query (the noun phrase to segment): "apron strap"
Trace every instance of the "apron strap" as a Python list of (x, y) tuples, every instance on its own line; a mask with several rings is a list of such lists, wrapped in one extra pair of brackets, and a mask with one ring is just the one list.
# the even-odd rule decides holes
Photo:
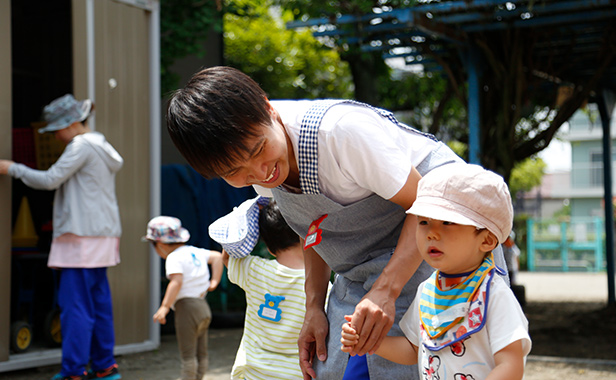
[(299, 160), (298, 164), (300, 173), (300, 186), (303, 194), (320, 194), (318, 175), (318, 130), (323, 117), (328, 110), (333, 106), (338, 104), (345, 103), (366, 107), (374, 111), (399, 127), (411, 132), (428, 138), (435, 141), (439, 141), (432, 134), (426, 133), (418, 130), (398, 121), (394, 116), (392, 112), (360, 102), (352, 100), (327, 99), (317, 101), (304, 115), (300, 126), (299, 147), (298, 151)]

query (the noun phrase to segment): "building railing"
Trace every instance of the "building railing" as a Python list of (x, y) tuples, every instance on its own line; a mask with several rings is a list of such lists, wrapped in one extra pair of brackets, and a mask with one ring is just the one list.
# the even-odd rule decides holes
[[(576, 189), (589, 189), (602, 188), (604, 183), (603, 164), (602, 162), (584, 162), (582, 163), (578, 162), (572, 164), (571, 175), (571, 188)], [(616, 178), (616, 162), (613, 162), (612, 167), (612, 178)]]
[(602, 218), (595, 217), (591, 218), (572, 218), (566, 221), (527, 219), (527, 266), (529, 271), (561, 271), (566, 272), (574, 270), (593, 271), (600, 271), (605, 268), (604, 235), (604, 222)]

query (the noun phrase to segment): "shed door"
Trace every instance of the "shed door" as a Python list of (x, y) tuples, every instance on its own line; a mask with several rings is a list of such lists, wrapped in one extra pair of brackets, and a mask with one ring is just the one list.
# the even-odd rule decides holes
[[(116, 345), (139, 343), (149, 339), (149, 277), (150, 259), (149, 246), (140, 240), (149, 219), (150, 182), (149, 173), (149, 91), (148, 72), (149, 68), (148, 11), (116, 1), (94, 1), (94, 75), (95, 129), (102, 133), (124, 158), (124, 166), (117, 175), (116, 187), (123, 231), (120, 245), (121, 264), (109, 270), (109, 276), (113, 298), (116, 339)], [(76, 31), (80, 28), (84, 33), (74, 32), (74, 86), (77, 97), (84, 98), (88, 96), (86, 23), (84, 2), (73, 0), (73, 22)]]

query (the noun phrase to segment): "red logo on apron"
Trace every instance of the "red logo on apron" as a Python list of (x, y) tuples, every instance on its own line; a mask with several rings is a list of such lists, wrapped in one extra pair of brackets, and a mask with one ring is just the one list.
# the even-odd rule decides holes
[(322, 236), (321, 238), (322, 230), (318, 227), (321, 223), (329, 214), (325, 214), (310, 224), (307, 234), (305, 238), (304, 249), (305, 250), (310, 247), (317, 245), (321, 242)]

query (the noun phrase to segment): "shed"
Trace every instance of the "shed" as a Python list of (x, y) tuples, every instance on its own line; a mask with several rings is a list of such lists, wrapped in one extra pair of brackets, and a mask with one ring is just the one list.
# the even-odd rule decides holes
[[(92, 128), (103, 133), (124, 159), (124, 166), (117, 176), (116, 185), (123, 231), (120, 248), (121, 264), (108, 271), (113, 299), (117, 355), (156, 349), (159, 344), (159, 329), (151, 319), (160, 299), (160, 261), (140, 239), (151, 216), (160, 213), (160, 147), (159, 0), (2, 0), (0, 4), (0, 157), (22, 162), (29, 159), (31, 165), (40, 166), (53, 161), (53, 142), (41, 140), (35, 131), (43, 106), (59, 96), (72, 92), (78, 99), (92, 98), (96, 109), (89, 121)], [(6, 175), (0, 179), (0, 261), (6, 265), (0, 266), (0, 342), (0, 372), (59, 363), (61, 359), (61, 348), (51, 346), (42, 339), (46, 334), (43, 308), (54, 309), (54, 275), (46, 265), (50, 233), (51, 198), (49, 192), (32, 191)], [(21, 354), (10, 350), (10, 328), (14, 320), (25, 320), (33, 325), (33, 346)], [(20, 214), (33, 223), (24, 230), (15, 224)], [(12, 233), (26, 234), (26, 243), (12, 244)], [(27, 199), (29, 213), (20, 205)], [(47, 147), (51, 158), (42, 155)], [(32, 241), (32, 232), (39, 238)]]

